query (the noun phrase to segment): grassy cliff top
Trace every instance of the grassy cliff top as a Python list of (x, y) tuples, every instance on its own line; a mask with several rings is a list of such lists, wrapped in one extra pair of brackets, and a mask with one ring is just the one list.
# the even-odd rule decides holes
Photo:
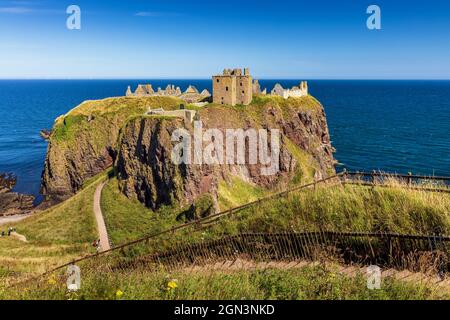
[(196, 110), (202, 119), (208, 123), (208, 127), (225, 128), (245, 128), (250, 126), (257, 129), (264, 125), (269, 125), (277, 119), (271, 116), (268, 124), (268, 110), (274, 110), (285, 119), (292, 118), (299, 111), (314, 113), (323, 111), (321, 104), (311, 96), (299, 98), (290, 98), (286, 100), (280, 97), (268, 96), (254, 97), (251, 104), (247, 106), (239, 105), (233, 106), (216, 104), (212, 103), (202, 108), (190, 105), (175, 97), (117, 97), (98, 100), (85, 101), (65, 114), (56, 119), (50, 138), (50, 144), (58, 149), (61, 155), (68, 151), (72, 152), (73, 148), (78, 148), (80, 143), (89, 142), (90, 148), (96, 154), (101, 154), (105, 149), (114, 148), (118, 140), (119, 132), (130, 120), (143, 116), (148, 109), (162, 108), (166, 110), (177, 110), (181, 104), (185, 104), (187, 109)]
[(50, 139), (58, 141), (70, 141), (79, 133), (83, 134), (87, 130), (93, 131), (97, 135), (108, 134), (102, 129), (108, 128), (108, 125), (114, 125), (116, 130), (123, 126), (130, 117), (144, 114), (148, 108), (163, 108), (167, 110), (177, 109), (182, 101), (173, 97), (146, 97), (140, 98), (119, 97), (115, 98), (110, 98), (99, 100), (92, 100), (86, 101), (55, 120), (54, 127)]
[[(180, 104), (186, 104), (184, 101), (174, 97), (114, 97), (100, 100), (91, 100), (85, 101), (65, 114), (57, 118), (54, 125), (52, 137), (61, 140), (69, 139), (75, 133), (80, 129), (85, 130), (90, 122), (95, 122), (96, 119), (102, 118), (109, 119), (113, 118), (120, 119), (123, 125), (128, 119), (143, 114), (150, 108), (162, 108), (166, 110), (175, 110), (179, 109)], [(187, 104), (187, 109), (195, 110), (207, 116), (214, 112), (221, 118), (224, 112), (230, 115), (235, 115), (239, 118), (244, 114), (248, 115), (256, 121), (263, 120), (263, 111), (269, 108), (280, 108), (283, 112), (283, 108), (289, 107), (291, 109), (315, 112), (322, 109), (321, 104), (312, 96), (284, 99), (280, 97), (270, 96), (263, 96), (259, 97), (255, 97), (250, 105), (246, 106), (240, 105), (233, 106), (216, 104), (212, 103), (204, 107), (198, 107)]]

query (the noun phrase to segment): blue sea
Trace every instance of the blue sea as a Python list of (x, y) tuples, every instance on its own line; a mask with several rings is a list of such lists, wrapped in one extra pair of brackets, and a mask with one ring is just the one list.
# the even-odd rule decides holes
[[(395, 81), (309, 80), (309, 92), (321, 101), (325, 109), (333, 145), (337, 151), (335, 155), (340, 164), (338, 169), (346, 168), (350, 170), (378, 170), (401, 173), (413, 172), (419, 174), (450, 176), (450, 81)], [(164, 88), (167, 84), (172, 83), (184, 89), (191, 83), (199, 89), (207, 89), (211, 91), (211, 80), (0, 80), (0, 172), (14, 173), (19, 179), (15, 191), (39, 196), (40, 179), (46, 152), (47, 144), (39, 135), (40, 130), (46, 128), (50, 129), (55, 118), (87, 99), (96, 99), (123, 95), (128, 85), (134, 88), (139, 83), (152, 83), (154, 88), (159, 86)], [(299, 81), (287, 80), (260, 80), (261, 85), (271, 90), (277, 81), (286, 87), (298, 85)]]

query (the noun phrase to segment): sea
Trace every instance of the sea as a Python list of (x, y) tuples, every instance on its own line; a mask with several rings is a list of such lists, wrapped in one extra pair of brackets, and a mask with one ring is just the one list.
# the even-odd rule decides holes
[[(338, 161), (337, 169), (366, 171), (379, 170), (387, 172), (450, 176), (450, 81), (340, 80), (308, 80), (310, 94), (314, 96), (323, 104), (327, 117), (332, 143), (336, 150), (335, 157)], [(56, 117), (65, 113), (85, 100), (91, 100), (124, 95), (128, 84), (134, 89), (139, 83), (151, 83), (154, 88), (160, 87), (164, 88), (169, 84), (180, 86), (184, 91), (191, 83), (200, 90), (207, 89), (211, 92), (211, 80), (147, 79), (149, 80), (0, 80), (0, 173), (11, 173), (17, 176), (15, 191), (35, 195), (38, 203), (42, 198), (39, 193), (41, 176), (47, 147), (47, 142), (41, 138), (39, 133), (41, 129), (50, 129)], [(271, 90), (276, 83), (280, 83), (284, 88), (299, 85), (300, 80), (272, 80), (259, 80), (262, 87)]]

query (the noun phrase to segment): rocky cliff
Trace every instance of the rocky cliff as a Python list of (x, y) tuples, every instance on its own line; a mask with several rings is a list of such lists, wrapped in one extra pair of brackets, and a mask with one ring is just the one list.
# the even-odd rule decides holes
[(279, 171), (272, 175), (262, 175), (262, 164), (244, 164), (204, 165), (184, 164), (176, 165), (170, 160), (175, 143), (171, 139), (174, 130), (182, 128), (193, 135), (193, 124), (187, 123), (182, 119), (160, 116), (142, 116), (149, 107), (173, 110), (179, 108), (180, 100), (168, 97), (130, 98), (114, 98), (84, 103), (67, 114), (57, 119), (51, 133), (41, 188), (48, 199), (55, 202), (65, 199), (78, 191), (86, 180), (114, 164), (121, 191), (130, 198), (136, 198), (150, 208), (156, 208), (166, 204), (189, 204), (203, 194), (211, 194), (217, 201), (218, 186), (221, 181), (231, 181), (230, 176), (238, 177), (250, 184), (264, 188), (283, 188), (289, 185), (319, 179), (334, 173), (333, 149), (331, 145), (324, 110), (318, 101), (309, 96), (301, 98), (284, 100), (278, 97), (255, 98), (251, 105), (234, 107), (211, 104), (203, 108), (195, 108), (204, 130), (216, 129), (225, 134), (227, 129), (279, 129), (280, 135)]
[(112, 166), (116, 148), (116, 144), (120, 128), (126, 123), (128, 117), (144, 113), (151, 104), (158, 106), (163, 105), (169, 108), (175, 108), (179, 103), (178, 99), (168, 98), (164, 99), (156, 98), (143, 98), (139, 99), (129, 98), (110, 98), (96, 101), (87, 101), (56, 120), (50, 135), (48, 147), (42, 179), (41, 191), (48, 202), (56, 203), (66, 199), (78, 191), (83, 185), (86, 180)]
[(16, 178), (5, 174), (0, 174), (0, 217), (5, 216), (28, 213), (32, 210), (33, 206), (34, 197), (30, 195), (26, 195), (17, 193), (12, 191), (12, 188), (16, 185)]
[[(121, 191), (130, 198), (135, 198), (151, 208), (178, 203), (184, 205), (194, 202), (199, 196), (209, 192), (217, 202), (219, 181), (229, 181), (231, 176), (238, 177), (251, 184), (268, 189), (275, 188), (284, 188), (295, 183), (302, 183), (322, 178), (334, 173), (333, 149), (331, 145), (325, 116), (322, 106), (310, 96), (303, 99), (294, 99), (286, 100), (274, 98), (257, 99), (251, 106), (233, 108), (228, 106), (212, 105), (198, 111), (197, 120), (200, 121), (204, 132), (209, 129), (218, 129), (225, 138), (227, 129), (278, 129), (280, 134), (279, 170), (273, 174), (262, 174), (262, 168), (268, 167), (260, 163), (254, 164), (215, 164), (194, 164), (192, 156), (190, 164), (175, 165), (171, 159), (173, 148), (178, 143), (171, 140), (174, 131), (183, 128), (194, 140), (194, 129), (192, 123), (185, 123), (182, 119), (153, 116), (142, 116), (131, 119), (123, 129), (118, 146), (118, 155), (116, 163), (116, 171)], [(190, 155), (196, 152), (191, 142)], [(209, 143), (203, 142), (204, 149)]]

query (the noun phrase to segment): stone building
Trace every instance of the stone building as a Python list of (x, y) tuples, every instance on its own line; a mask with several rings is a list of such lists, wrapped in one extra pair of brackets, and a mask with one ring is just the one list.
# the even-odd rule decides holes
[(290, 97), (300, 97), (307, 96), (308, 94), (308, 85), (306, 81), (302, 81), (299, 87), (295, 86), (290, 89), (284, 89), (280, 84), (276, 84), (271, 92), (271, 95), (284, 97), (282, 98), (287, 99)]
[(217, 75), (212, 77), (213, 83), (213, 102), (219, 104), (233, 105), (239, 104), (248, 105), (251, 103), (253, 96), (253, 87), (252, 78), (247, 67), (242, 73), (242, 69), (225, 69), (222, 75)]
[(193, 110), (184, 109), (181, 105), (179, 110), (167, 110), (167, 111), (162, 108), (153, 109), (149, 109), (146, 113), (148, 115), (158, 115), (163, 116), (176, 117), (184, 119), (187, 123), (192, 123), (194, 119), (197, 112)]
[(181, 91), (180, 87), (176, 87), (173, 85), (167, 85), (166, 89), (159, 88), (155, 91), (151, 84), (139, 84), (133, 93), (129, 85), (126, 91), (126, 97), (140, 97), (163, 96), (168, 96), (177, 97), (183, 100), (188, 103), (209, 102), (211, 95), (205, 88), (200, 94), (196, 87), (191, 85), (187, 88), (185, 92)]
[(255, 95), (256, 96), (261, 94), (261, 87), (258, 80), (254, 79), (256, 80), (253, 80), (252, 91), (253, 91), (253, 95)]

